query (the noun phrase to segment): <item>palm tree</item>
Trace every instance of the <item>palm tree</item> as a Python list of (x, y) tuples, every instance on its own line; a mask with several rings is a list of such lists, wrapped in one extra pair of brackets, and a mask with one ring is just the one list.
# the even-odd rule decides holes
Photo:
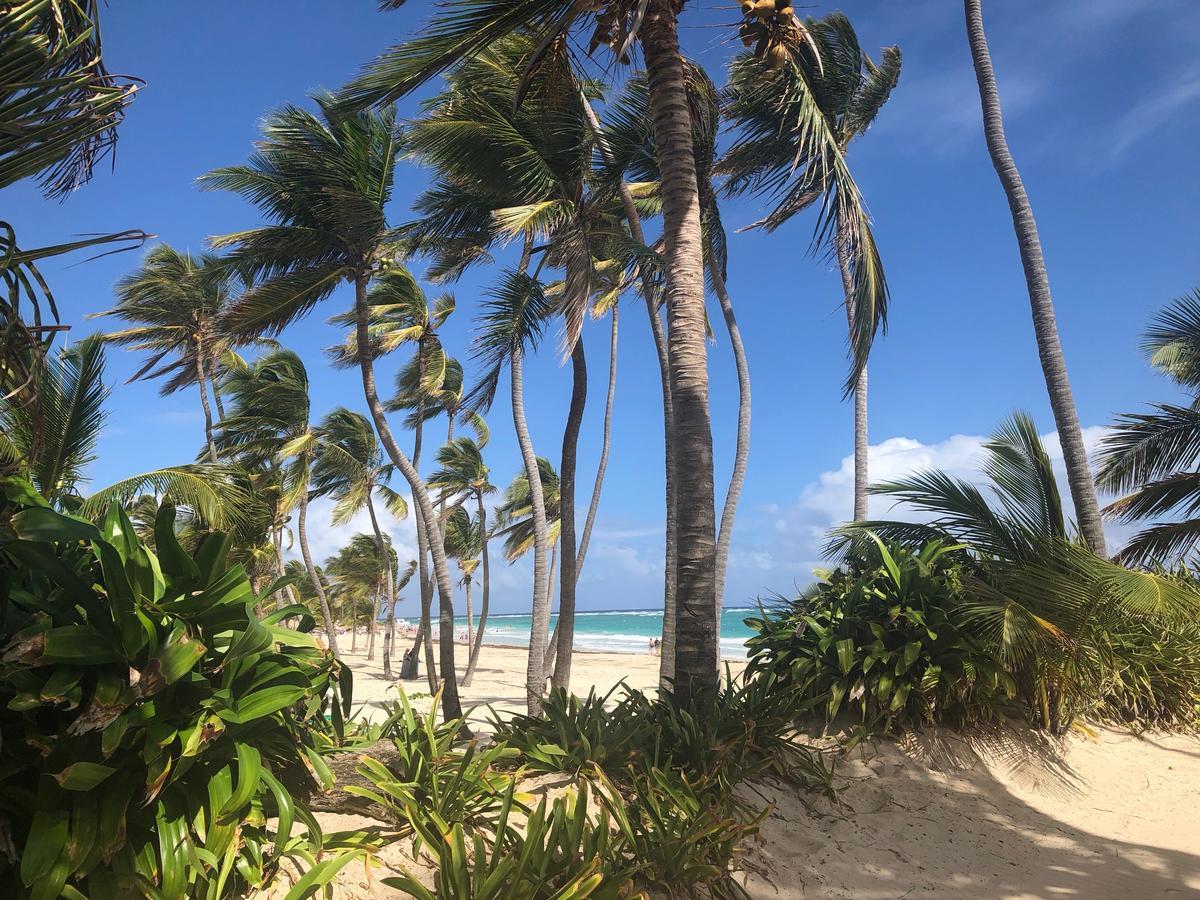
[(479, 519), (472, 519), (464, 506), (456, 506), (448, 513), (444, 527), (447, 554), (457, 562), (462, 576), (461, 582), (465, 589), (465, 609), (468, 647), (473, 647), (473, 609), (471, 601), (471, 590), (474, 574), (479, 565), (483, 542)]
[[(343, 525), (364, 508), (368, 512), (379, 558), (383, 560), (388, 545), (378, 520), (374, 497), (378, 495), (390, 513), (400, 519), (407, 517), (407, 505), (403, 497), (388, 486), (394, 470), (390, 464), (385, 464), (375, 431), (364, 415), (339, 407), (329, 412), (316, 428), (311, 475), (311, 488), (313, 496), (331, 496), (335, 501), (332, 520), (335, 526)], [(385, 584), (388, 603), (387, 622), (388, 634), (392, 633), (395, 615), (396, 595), (390, 569), (384, 568)], [(384, 645), (383, 668), (385, 677), (391, 677), (390, 646)], [(368, 659), (374, 659), (375, 622), (369, 625)]]
[[(414, 432), (412, 466), (419, 473), (425, 416), (424, 408), (430, 394), (440, 389), (447, 370), (446, 356), (436, 332), (454, 310), (454, 298), (449, 294), (439, 297), (431, 309), (419, 283), (407, 269), (399, 266), (390, 266), (368, 292), (368, 336), (373, 358), (408, 344), (416, 346), (414, 356), (401, 371), (401, 377), (411, 369), (416, 411), (410, 426)], [(418, 544), (418, 564), (420, 572), (421, 605), (420, 624), (413, 650), (424, 643), (427, 673), (432, 688), (436, 681), (431, 630), (432, 582), (428, 570), (428, 530), (418, 508), (415, 520)], [(357, 330), (348, 333), (344, 343), (330, 351), (334, 364), (340, 366), (359, 365)], [(352, 311), (331, 318), (332, 324), (353, 325), (356, 313)], [(395, 403), (389, 402), (384, 407), (386, 411), (395, 411)]]
[(1039, 357), (1064, 458), (1069, 486), (1079, 526), (1089, 545), (1098, 555), (1105, 556), (1106, 548), (1102, 522), (1057, 327), (1055, 311), (1039, 235), (1031, 204), (1006, 139), (999, 96), (982, 17), (982, 0), (964, 0), (966, 27), (978, 84), (988, 151), (1009, 203), (1028, 291)]
[[(464, 58), (472, 57), (509, 35), (525, 29), (541, 38), (530, 55), (527, 71), (531, 80), (547, 58), (564, 51), (574, 26), (590, 31), (590, 51), (604, 44), (621, 61), (636, 42), (641, 46), (647, 72), (654, 134), (662, 173), (663, 239), (668, 320), (668, 361), (671, 377), (673, 412), (671, 427), (678, 495), (687, 501), (678, 505), (677, 580), (681, 628), (673, 695), (682, 704), (713, 694), (717, 688), (715, 600), (715, 521), (711, 425), (708, 412), (704, 260), (698, 185), (691, 148), (692, 132), (676, 23), (683, 5), (677, 0), (647, 0), (636, 5), (619, 0), (583, 3), (572, 0), (479, 0), (467, 8), (451, 7), (433, 18), (420, 37), (390, 49), (344, 90), (341, 107), (345, 111), (393, 101)], [(763, 44), (776, 45), (803, 32), (802, 25), (789, 8), (770, 19), (771, 33)], [(398, 0), (384, 0), (387, 7), (400, 6)]]
[(232, 297), (232, 273), (219, 257), (209, 254), (195, 256), (161, 243), (150, 251), (139, 268), (117, 282), (117, 305), (97, 316), (113, 316), (135, 324), (130, 328), (105, 334), (104, 339), (150, 355), (148, 360), (129, 380), (170, 376), (159, 392), (165, 396), (193, 384), (199, 387), (210, 463), (217, 463), (217, 451), (213, 437), (213, 419), (208, 393), (210, 386), (217, 395), (216, 370), (222, 356), (235, 342), (224, 331), (221, 319)]
[(1153, 524), (1132, 538), (1115, 557), (1124, 563), (1177, 563), (1194, 550), (1200, 538), (1200, 471), (1196, 471), (1200, 448), (1200, 289), (1176, 300), (1154, 318), (1142, 344), (1153, 366), (1166, 374), (1193, 397), (1191, 404), (1153, 404), (1151, 412), (1122, 415), (1103, 440), (1097, 479), (1099, 489), (1123, 495), (1104, 510), (1105, 515), (1123, 522), (1139, 522), (1166, 516), (1178, 516), (1177, 520)]
[[(459, 437), (441, 448), (436, 456), (440, 468), (429, 477), (429, 486), (438, 491), (441, 499), (449, 499), (457, 505), (474, 499), (476, 508), (475, 527), (479, 536), (479, 553), (482, 563), (482, 595), (479, 622), (471, 647), (462, 686), (470, 686), (477, 663), (489, 612), (490, 588), (489, 534), (485, 498), (496, 490), (489, 480), (490, 472), (482, 457), (482, 444), (468, 437)], [(470, 619), (469, 584), (468, 579), (468, 623)]]
[(231, 466), (187, 465), (166, 467), (136, 474), (86, 495), (82, 492), (87, 466), (93, 461), (95, 447), (107, 418), (104, 406), (110, 392), (104, 381), (104, 341), (96, 334), (62, 350), (40, 363), (33, 386), (37, 404), (26, 403), (17, 395), (0, 397), (0, 464), (28, 481), (51, 503), (92, 517), (102, 516), (112, 502), (128, 503), (145, 491), (190, 509), (200, 528), (225, 528), (240, 520), (245, 495)]
[[(272, 224), (212, 239), (215, 246), (230, 249), (229, 262), (252, 283), (229, 312), (230, 328), (239, 335), (278, 332), (348, 281), (353, 286), (357, 346), (371, 347), (368, 290), (372, 279), (391, 268), (398, 234), (388, 227), (384, 211), (391, 194), (399, 142), (393, 111), (330, 117), (330, 96), (318, 96), (321, 116), (290, 106), (270, 116), (264, 126), (264, 138), (248, 164), (216, 170), (200, 178), (204, 188), (236, 191), (262, 210)], [(461, 717), (454, 663), (452, 584), (439, 527), (424, 482), (393, 436), (376, 388), (373, 353), (359, 352), (358, 358), (365, 397), (376, 429), (389, 458), (408, 482), (428, 539), (441, 606), (441, 660), (443, 713), (448, 719)]]
[[(727, 112), (741, 130), (740, 138), (720, 163), (720, 170), (729, 176), (728, 187), (733, 193), (754, 189), (781, 197), (773, 214), (755, 225), (772, 230), (819, 201), (831, 220), (826, 234), (839, 262), (850, 341), (856, 340), (856, 290), (870, 290), (874, 295), (870, 300), (881, 312), (888, 298), (866, 212), (844, 160), (849, 144), (869, 128), (900, 78), (901, 54), (897, 47), (883, 48), (879, 66), (863, 53), (852, 25), (842, 13), (834, 13), (807, 24), (813, 52), (798, 54), (767, 80), (749, 55), (736, 62), (726, 100)], [(855, 467), (854, 520), (867, 516), (867, 366), (862, 365), (852, 381), (855, 404), (854, 459)]]
[[(384, 585), (396, 576), (397, 559), (389, 538), (384, 538), (385, 552), (381, 555), (377, 536), (359, 533), (354, 535), (348, 543), (326, 561), (325, 570), (331, 581), (331, 593), (342, 606), (350, 608), (352, 632), (352, 653), (357, 647), (357, 618), (360, 613), (366, 613), (369, 631), (372, 635), (382, 605), (391, 595)], [(384, 564), (386, 558), (391, 564)]]
[(272, 462), (284, 463), (282, 474), (284, 489), (282, 505), (287, 510), (297, 510), (297, 528), (305, 575), (319, 604), (324, 619), (330, 652), (337, 656), (337, 637), (324, 588), (316, 572), (307, 538), (307, 510), (312, 495), (310, 484), (313, 461), (320, 452), (319, 436), (312, 426), (308, 373), (300, 357), (291, 350), (281, 349), (267, 354), (250, 366), (231, 373), (224, 390), (233, 398), (232, 411), (221, 422), (217, 446), (222, 455), (234, 455), (249, 467)]
[(1200, 606), (1194, 588), (1176, 579), (1126, 569), (1095, 554), (1068, 523), (1049, 456), (1030, 417), (1020, 412), (1002, 425), (985, 445), (984, 473), (990, 483), (990, 497), (976, 485), (934, 470), (872, 487), (872, 492), (887, 495), (933, 519), (927, 522), (865, 521), (838, 530), (833, 544), (841, 546), (881, 538), (916, 547), (934, 540), (961, 548), (968, 556), (965, 615), (1009, 669), (1016, 673), (1021, 698), (1040, 709), (1043, 726), (1056, 732), (1069, 723), (1082, 701), (1101, 692), (1119, 670), (1120, 659), (1110, 651), (1130, 629), (1193, 619)]

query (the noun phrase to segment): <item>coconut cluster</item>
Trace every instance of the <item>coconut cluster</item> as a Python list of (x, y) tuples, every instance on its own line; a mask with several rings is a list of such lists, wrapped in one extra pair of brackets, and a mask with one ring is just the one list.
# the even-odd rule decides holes
[(797, 26), (797, 22), (791, 0), (740, 0), (744, 19), (738, 32), (745, 47), (753, 47), (756, 58), (764, 62), (769, 70), (777, 69), (788, 57), (787, 45), (789, 36), (793, 36)]

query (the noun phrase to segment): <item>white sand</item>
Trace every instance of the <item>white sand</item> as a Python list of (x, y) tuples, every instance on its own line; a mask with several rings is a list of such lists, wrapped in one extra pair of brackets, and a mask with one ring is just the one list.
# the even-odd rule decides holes
[[(747, 888), (756, 900), (807, 898), (862, 900), (913, 898), (1131, 900), (1200, 897), (1200, 740), (1178, 737), (1139, 737), (1103, 729), (1070, 738), (1062, 747), (1040, 747), (997, 737), (968, 741), (939, 732), (899, 744), (883, 741), (856, 749), (839, 767), (839, 802), (789, 790), (761, 788), (776, 808), (764, 825), (761, 845), (750, 850)], [(473, 687), (462, 691), (464, 706), (491, 704), (506, 711), (523, 709), (525, 653), (519, 649), (490, 647), (483, 651)], [(633, 688), (650, 689), (657, 683), (656, 657), (579, 652), (573, 665), (573, 688), (583, 694), (591, 684), (604, 692), (624, 677)], [(389, 848), (369, 878), (358, 864), (346, 871), (343, 897), (398, 897), (377, 883), (395, 865), (404, 863), (402, 848)], [(356, 705), (365, 701), (372, 716), (394, 688), (382, 678), (380, 664), (353, 654)], [(355, 817), (333, 816), (328, 827), (356, 827)], [(409, 693), (428, 691), (423, 680), (405, 685)], [(480, 709), (473, 721), (487, 719)]]

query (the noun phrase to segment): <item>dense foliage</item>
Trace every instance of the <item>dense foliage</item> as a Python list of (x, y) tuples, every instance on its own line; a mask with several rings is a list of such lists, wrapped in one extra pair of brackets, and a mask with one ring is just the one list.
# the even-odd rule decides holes
[(114, 504), (100, 526), (54, 510), (25, 481), (7, 478), (0, 521), (0, 672), (0, 819), (8, 852), (0, 852), (0, 882), (5, 896), (34, 898), (141, 896), (222, 898), (270, 883), (288, 858), (306, 867), (338, 842), (326, 842), (303, 802), (308, 793), (333, 781), (322, 755), (337, 743), (350, 702), (351, 672), (317, 648), (309, 615), (297, 605), (264, 615), (242, 567), (228, 565), (229, 537), (211, 532), (192, 556), (183, 551), (174, 532), (174, 508), (164, 504), (156, 516), (154, 553), (139, 540), (128, 517)]
[(915, 551), (875, 540), (786, 608), (747, 621), (758, 633), (749, 641), (751, 669), (774, 672), (781, 689), (792, 691), (800, 711), (832, 720), (841, 710), (851, 711), (872, 729), (888, 730), (938, 722), (961, 726), (1003, 713), (1017, 689), (1014, 681), (971, 630), (964, 614), (962, 548), (933, 541)]

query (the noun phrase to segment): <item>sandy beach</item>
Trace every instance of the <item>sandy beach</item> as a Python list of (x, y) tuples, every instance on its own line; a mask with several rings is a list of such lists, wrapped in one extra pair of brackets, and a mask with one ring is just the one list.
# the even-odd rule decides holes
[[(900, 742), (882, 741), (861, 745), (838, 764), (837, 801), (770, 786), (756, 788), (775, 807), (765, 823), (760, 842), (747, 853), (746, 888), (755, 900), (935, 898), (982, 900), (1025, 900), (1073, 897), (1088, 900), (1200, 897), (1200, 741), (1183, 737), (1137, 736), (1108, 729), (1096, 729), (1049, 747), (1004, 734), (971, 738), (936, 731)], [(505, 712), (523, 709), (525, 652), (511, 647), (484, 648), (473, 686), (462, 691), (464, 706), (475, 706), (472, 721), (484, 724), (489, 706)], [(649, 690), (656, 684), (658, 659), (649, 655), (580, 653), (574, 659), (573, 688), (583, 694), (592, 685), (604, 692), (623, 679), (632, 687)], [(388, 849), (370, 873), (355, 865), (344, 873), (341, 897), (400, 897), (378, 882), (400, 865), (412, 866), (401, 844)], [(384, 680), (379, 659), (368, 664), (362, 654), (345, 655), (356, 671), (355, 705), (375, 719), (399, 683)], [(360, 817), (327, 814), (329, 827), (354, 828)], [(405, 684), (411, 695), (428, 692), (424, 678)]]

